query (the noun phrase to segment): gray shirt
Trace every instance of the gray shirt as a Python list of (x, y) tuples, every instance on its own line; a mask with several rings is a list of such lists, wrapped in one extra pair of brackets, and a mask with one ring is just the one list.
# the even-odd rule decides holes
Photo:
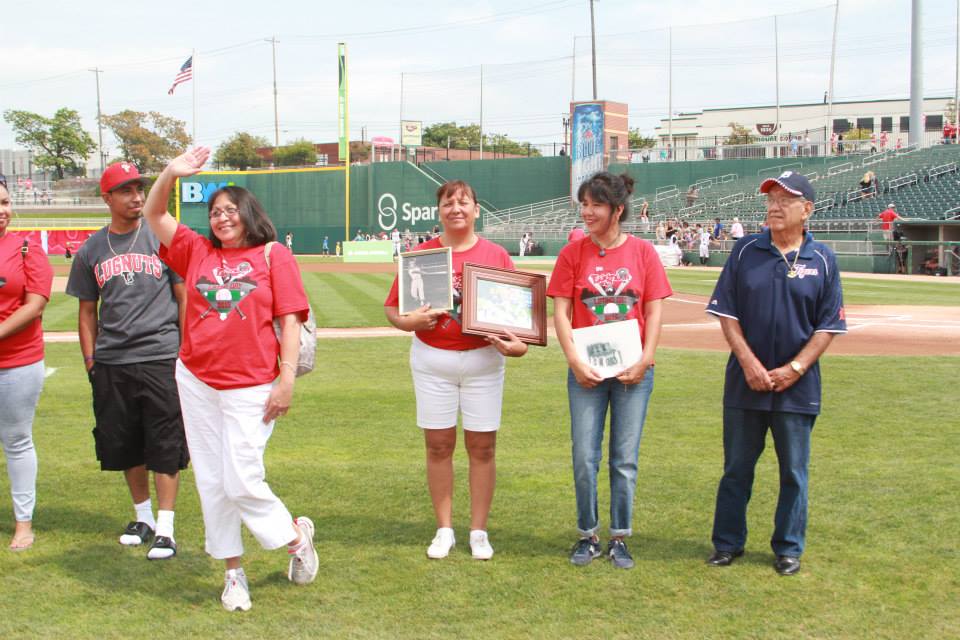
[(98, 330), (95, 346), (95, 360), (107, 364), (127, 364), (176, 358), (179, 347), (178, 307), (171, 285), (183, 281), (158, 258), (160, 243), (145, 221), (141, 221), (140, 229), (123, 235), (109, 233), (109, 225), (89, 237), (74, 257), (65, 293), (86, 301), (99, 301)]

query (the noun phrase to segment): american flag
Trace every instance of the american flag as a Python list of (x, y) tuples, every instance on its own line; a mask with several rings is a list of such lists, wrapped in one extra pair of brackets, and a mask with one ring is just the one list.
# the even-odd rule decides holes
[(168, 91), (168, 95), (173, 95), (176, 87), (180, 84), (188, 81), (192, 79), (192, 55), (181, 67), (177, 75), (174, 80), (172, 85)]

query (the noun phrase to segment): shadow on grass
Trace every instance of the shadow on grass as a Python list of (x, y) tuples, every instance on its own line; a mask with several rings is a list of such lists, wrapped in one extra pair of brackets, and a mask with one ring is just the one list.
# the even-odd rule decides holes
[(128, 521), (121, 521), (116, 517), (102, 511), (98, 512), (92, 512), (81, 509), (41, 503), (37, 508), (36, 522), (44, 529), (55, 532), (82, 534), (107, 534), (119, 536)]
[(146, 559), (147, 545), (136, 547), (124, 547), (118, 543), (104, 543), (78, 545), (50, 560), (63, 572), (97, 591), (135, 592), (138, 597), (154, 598), (163, 602), (177, 601), (189, 605), (198, 605), (210, 603), (213, 592), (217, 590), (217, 583), (211, 580), (210, 565), (205, 555), (195, 555), (163, 561), (150, 561)]

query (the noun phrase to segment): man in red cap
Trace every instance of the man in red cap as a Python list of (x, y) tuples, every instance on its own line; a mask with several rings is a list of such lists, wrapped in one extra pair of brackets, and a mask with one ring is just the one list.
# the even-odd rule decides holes
[[(95, 451), (102, 470), (123, 471), (134, 505), (135, 516), (118, 540), (124, 545), (135, 546), (153, 541), (146, 557), (157, 560), (175, 556), (174, 508), (179, 482), (179, 471), (188, 465), (188, 454), (174, 374), (174, 367), (179, 347), (180, 310), (186, 295), (182, 281), (158, 258), (159, 242), (141, 218), (147, 181), (131, 162), (110, 164), (100, 179), (101, 196), (111, 212), (111, 222), (84, 242), (72, 264), (66, 292), (79, 299), (79, 335), (81, 351), (93, 393)], [(154, 519), (148, 472), (153, 470), (159, 511)]]

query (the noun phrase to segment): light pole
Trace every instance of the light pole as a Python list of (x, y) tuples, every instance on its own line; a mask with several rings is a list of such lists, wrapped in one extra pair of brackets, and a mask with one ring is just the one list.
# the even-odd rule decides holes
[(100, 171), (102, 176), (105, 169), (105, 160), (103, 146), (103, 131), (101, 109), (100, 84), (99, 78), (103, 71), (98, 68), (93, 68), (88, 70), (95, 73), (96, 81), (97, 111), (98, 136), (99, 140), (98, 148), (100, 159)]

